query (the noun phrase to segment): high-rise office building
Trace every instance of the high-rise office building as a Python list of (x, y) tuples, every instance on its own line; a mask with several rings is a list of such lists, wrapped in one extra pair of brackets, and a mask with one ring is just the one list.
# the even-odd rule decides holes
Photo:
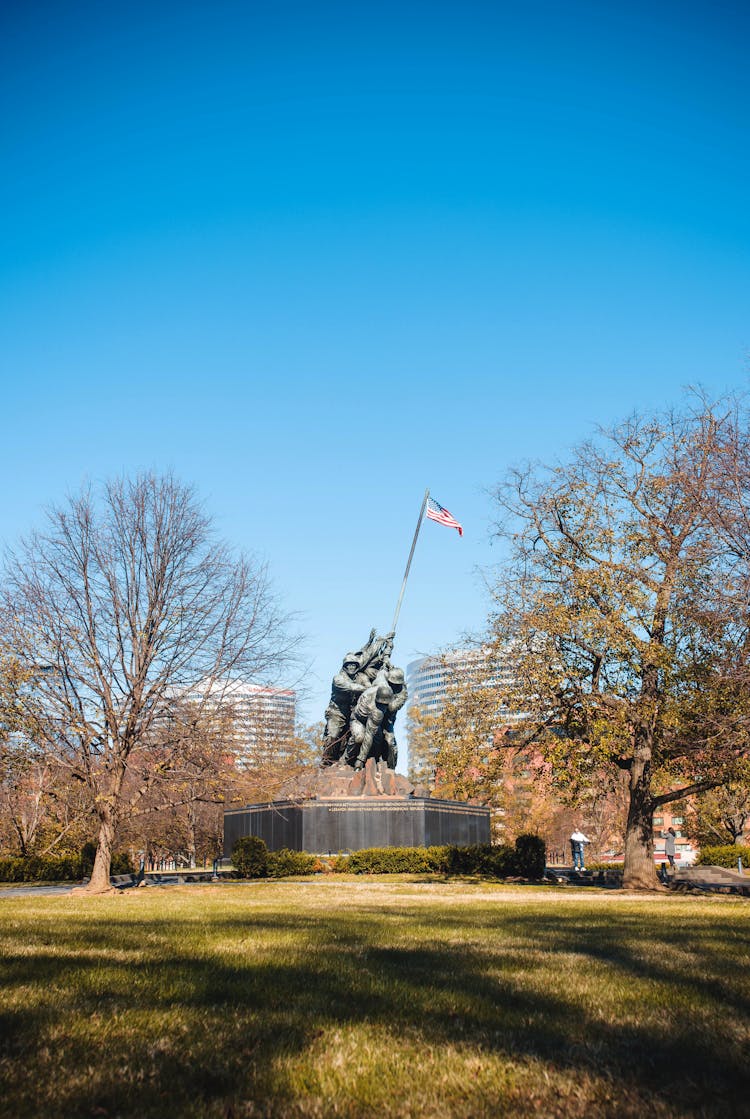
[(238, 679), (207, 680), (180, 693), (180, 698), (194, 704), (204, 705), (211, 710), (224, 710), (234, 721), (238, 762), (250, 761), (259, 753), (275, 752), (281, 757), (290, 748), (295, 731), (296, 715), (296, 694), (294, 690), (253, 684)]
[[(407, 665), (407, 683), (409, 695), (409, 707), (429, 716), (437, 716), (442, 709), (452, 689), (471, 684), (501, 689), (510, 687), (513, 682), (513, 658), (510, 650), (496, 658), (488, 673), (487, 651), (481, 648), (454, 650), (441, 655), (426, 656)], [(511, 726), (522, 717), (522, 713), (514, 711), (501, 703), (499, 710), (498, 730), (502, 726)], [(408, 753), (409, 767), (411, 772), (413, 759), (409, 749)], [(411, 739), (411, 728), (407, 719), (407, 729)]]

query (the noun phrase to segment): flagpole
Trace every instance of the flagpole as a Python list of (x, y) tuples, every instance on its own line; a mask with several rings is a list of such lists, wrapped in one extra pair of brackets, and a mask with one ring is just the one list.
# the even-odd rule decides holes
[(395, 633), (405, 589), (417, 540), (423, 519), (429, 495), (429, 489), (426, 488), (423, 500), (406, 567), (392, 625), (392, 631)]

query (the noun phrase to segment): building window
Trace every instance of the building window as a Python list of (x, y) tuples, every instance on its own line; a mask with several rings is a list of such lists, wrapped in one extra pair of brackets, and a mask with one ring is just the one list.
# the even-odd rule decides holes
[(663, 816), (654, 816), (652, 821), (654, 827), (662, 826), (664, 821)]
[(672, 825), (682, 825), (684, 822), (684, 816), (672, 816)]

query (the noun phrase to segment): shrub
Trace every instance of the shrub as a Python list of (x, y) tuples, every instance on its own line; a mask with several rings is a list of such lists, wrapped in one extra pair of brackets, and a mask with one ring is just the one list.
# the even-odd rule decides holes
[(699, 865), (713, 865), (731, 869), (737, 869), (737, 859), (742, 857), (743, 867), (750, 867), (750, 847), (734, 845), (719, 845), (702, 847), (697, 861)]
[(135, 868), (132, 863), (129, 854), (123, 852), (112, 855), (110, 873), (113, 875), (135, 873)]
[(288, 876), (309, 875), (319, 872), (323, 869), (321, 862), (316, 857), (305, 852), (294, 851), (284, 848), (276, 852), (269, 852), (267, 858), (267, 873), (269, 877), (279, 878)]
[(545, 853), (544, 842), (538, 836), (519, 836), (515, 846), (501, 845), (442, 846), (405, 848), (371, 848), (354, 852), (347, 857), (339, 856), (332, 866), (335, 871), (362, 874), (415, 873), (444, 873), (488, 876), (497, 878), (518, 877), (542, 879), (545, 869)]
[(365, 849), (351, 853), (347, 860), (340, 860), (342, 865), (337, 865), (335, 869), (361, 874), (418, 873), (435, 873), (446, 872), (448, 868), (448, 847), (413, 847), (401, 848), (391, 847)]
[(241, 877), (250, 878), (262, 878), (268, 875), (268, 852), (266, 844), (262, 839), (256, 836), (247, 836), (239, 839), (235, 842), (232, 851), (232, 864)]
[(4, 857), (0, 859), (0, 879), (4, 882), (19, 882), (28, 880), (23, 873), (28, 861), (17, 857)]
[(59, 881), (78, 881), (85, 875), (80, 856), (53, 857), (47, 856), (9, 857), (0, 859), (0, 880), (7, 882)]
[[(93, 859), (89, 861), (82, 855), (48, 856), (4, 857), (0, 859), (0, 881), (8, 882), (61, 881), (78, 881), (91, 874)], [(123, 874), (132, 873), (133, 869), (128, 855), (123, 853), (112, 857), (111, 874)]]
[(449, 867), (450, 873), (483, 875), (493, 877), (507, 877), (517, 874), (513, 848), (507, 845), (473, 845), (462, 847), (449, 847)]
[(88, 841), (81, 847), (80, 858), (82, 866), (82, 871), (84, 875), (90, 876), (93, 869), (97, 848), (97, 844), (92, 841)]
[(349, 870), (349, 856), (345, 854), (339, 854), (334, 856), (330, 856), (327, 860), (329, 870), (333, 873), (347, 873)]
[[(545, 842), (537, 835), (521, 835), (514, 845), (489, 845), (369, 848), (332, 857), (325, 866), (312, 856), (286, 851), (267, 855), (267, 873), (275, 877), (294, 874), (306, 874), (325, 869), (338, 873), (369, 874), (421, 873), (478, 875), (499, 878), (519, 877), (536, 880), (543, 879), (545, 871)], [(305, 860), (312, 860), (316, 865), (311, 869), (304, 869), (309, 865)], [(232, 856), (236, 867), (240, 869), (236, 856)]]
[(543, 879), (546, 868), (546, 853), (544, 840), (536, 834), (523, 834), (518, 836), (515, 842), (515, 852), (516, 872), (519, 876), (534, 880)]

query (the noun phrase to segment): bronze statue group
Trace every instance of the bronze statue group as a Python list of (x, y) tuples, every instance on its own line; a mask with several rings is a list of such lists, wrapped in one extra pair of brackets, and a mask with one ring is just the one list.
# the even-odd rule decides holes
[(326, 719), (322, 765), (346, 764), (357, 770), (363, 769), (367, 760), (385, 761), (389, 769), (395, 769), (397, 760), (397, 745), (394, 730), (396, 715), (406, 702), (407, 692), (403, 670), (392, 665), (390, 660), (395, 632), (379, 637), (373, 628), (364, 647), (345, 656), (341, 669), (333, 678), (331, 696), (325, 715)]

